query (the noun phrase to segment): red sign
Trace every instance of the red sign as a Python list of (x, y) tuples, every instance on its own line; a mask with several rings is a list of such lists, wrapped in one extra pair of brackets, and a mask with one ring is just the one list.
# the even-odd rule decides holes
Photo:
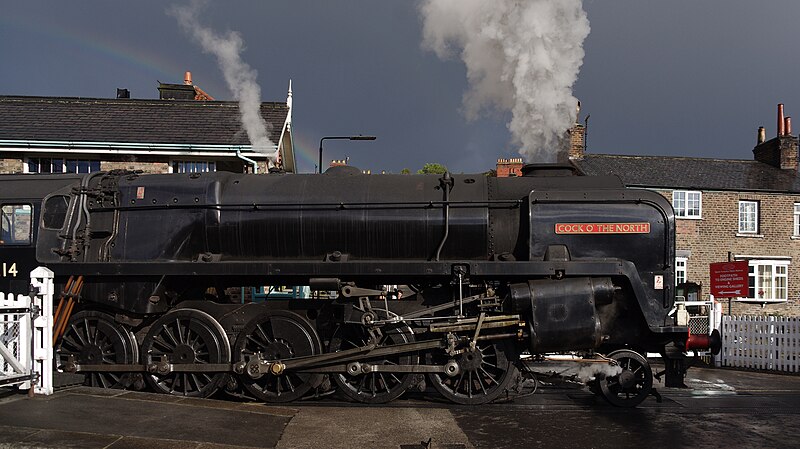
[(746, 261), (738, 261), (734, 262), (723, 262), (710, 264), (710, 268), (711, 294), (717, 297), (746, 297), (749, 293), (748, 287), (749, 273), (749, 263)]
[(646, 234), (650, 233), (650, 223), (646, 222), (638, 222), (634, 223), (555, 223), (555, 234)]

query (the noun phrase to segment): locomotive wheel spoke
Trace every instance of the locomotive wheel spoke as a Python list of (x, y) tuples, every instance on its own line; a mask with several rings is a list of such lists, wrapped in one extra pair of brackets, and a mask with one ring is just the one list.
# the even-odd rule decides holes
[[(322, 348), (320, 339), (311, 323), (296, 313), (288, 311), (267, 311), (253, 318), (240, 332), (233, 349), (234, 363), (247, 362), (257, 356), (269, 360), (285, 360), (298, 357), (321, 354)], [(265, 374), (255, 380), (247, 374), (239, 375), (240, 379), (246, 390), (257, 398), (266, 402), (286, 402), (298, 399), (322, 381), (322, 374), (300, 373), (286, 371), (279, 375)]]
[[(512, 343), (503, 340), (480, 342), (474, 351), (468, 351), (458, 355), (454, 360), (458, 363), (460, 372), (452, 378), (443, 373), (432, 373), (428, 375), (432, 385), (447, 399), (455, 403), (473, 405), (486, 403), (495, 399), (505, 392), (516, 377), (517, 369), (513, 362)], [(450, 358), (443, 354), (432, 358), (433, 363), (442, 364), (447, 363)]]
[[(59, 365), (66, 363), (71, 355), (77, 364), (135, 364), (138, 360), (138, 353), (135, 339), (129, 331), (114, 321), (113, 317), (107, 314), (95, 311), (82, 311), (73, 315), (56, 350), (56, 356)], [(85, 375), (84, 384), (89, 386), (107, 388), (124, 388), (122, 373), (100, 372), (90, 372)]]
[(613, 376), (603, 378), (598, 380), (599, 392), (602, 397), (613, 405), (621, 407), (634, 407), (641, 403), (652, 392), (652, 382), (653, 378), (652, 371), (647, 361), (642, 355), (630, 350), (621, 350), (610, 353), (607, 357), (617, 360), (621, 372)]
[[(225, 331), (214, 318), (202, 311), (191, 309), (176, 309), (165, 314), (152, 325), (142, 344), (143, 360), (145, 364), (159, 363), (164, 356), (170, 364), (224, 364), (230, 362), (230, 347)], [(182, 396), (197, 397), (208, 397), (217, 391), (226, 373), (203, 373), (199, 376), (194, 373), (182, 372), (174, 372), (163, 375), (148, 374), (145, 379), (152, 388), (159, 392)]]
[[(373, 404), (386, 403), (402, 395), (411, 384), (414, 378), (411, 373), (390, 373), (373, 372), (359, 374), (354, 376), (347, 373), (337, 373), (332, 376), (340, 392), (353, 401)], [(364, 326), (356, 324), (343, 324), (335, 332), (330, 343), (329, 352), (334, 352), (367, 346), (369, 339), (368, 332)], [(413, 332), (405, 324), (395, 324), (383, 328), (383, 337), (380, 341), (379, 346), (390, 346), (396, 344), (414, 342)], [(419, 357), (415, 354), (398, 354), (389, 356), (384, 359), (369, 359), (361, 360), (361, 364), (376, 365), (410, 365), (417, 364)], [(380, 319), (385, 319), (395, 315), (382, 309), (373, 309)]]

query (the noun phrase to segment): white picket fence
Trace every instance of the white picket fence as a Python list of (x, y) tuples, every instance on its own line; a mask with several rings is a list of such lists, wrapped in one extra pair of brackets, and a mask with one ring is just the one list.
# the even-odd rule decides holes
[(721, 332), (723, 341), (720, 362), (721, 366), (796, 373), (800, 371), (800, 317), (748, 316), (723, 316)]
[(19, 389), (30, 389), (33, 378), (35, 393), (48, 395), (53, 393), (53, 350), (52, 346), (53, 308), (53, 272), (47, 268), (39, 267), (31, 272), (32, 296), (17, 295), (0, 293), (0, 369), (0, 385), (19, 385)]

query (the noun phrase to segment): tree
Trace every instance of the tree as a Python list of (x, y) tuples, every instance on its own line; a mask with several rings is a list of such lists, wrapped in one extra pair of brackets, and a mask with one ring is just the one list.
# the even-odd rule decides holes
[(421, 169), (417, 171), (417, 174), (443, 174), (448, 171), (447, 167), (441, 164), (437, 163), (426, 163)]
[(400, 174), (406, 175), (411, 173), (410, 169), (407, 168), (403, 168), (400, 172)]

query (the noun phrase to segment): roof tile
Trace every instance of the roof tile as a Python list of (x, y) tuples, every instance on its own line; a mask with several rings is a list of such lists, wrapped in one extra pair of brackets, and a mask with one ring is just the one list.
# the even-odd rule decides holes
[[(53, 97), (0, 96), (0, 139), (19, 140), (147, 143), (166, 144), (245, 145), (250, 144), (240, 122), (238, 103), (221, 101), (112, 99)], [(268, 125), (269, 138), (276, 143), (279, 139), (288, 110), (286, 103), (267, 102), (261, 104), (261, 113)]]
[(755, 160), (738, 160), (680, 157), (610, 155), (596, 154), (587, 154), (584, 159), (572, 161), (587, 175), (618, 175), (625, 185), (637, 187), (704, 190), (753, 191), (800, 193), (800, 178), (797, 171), (783, 170)]

